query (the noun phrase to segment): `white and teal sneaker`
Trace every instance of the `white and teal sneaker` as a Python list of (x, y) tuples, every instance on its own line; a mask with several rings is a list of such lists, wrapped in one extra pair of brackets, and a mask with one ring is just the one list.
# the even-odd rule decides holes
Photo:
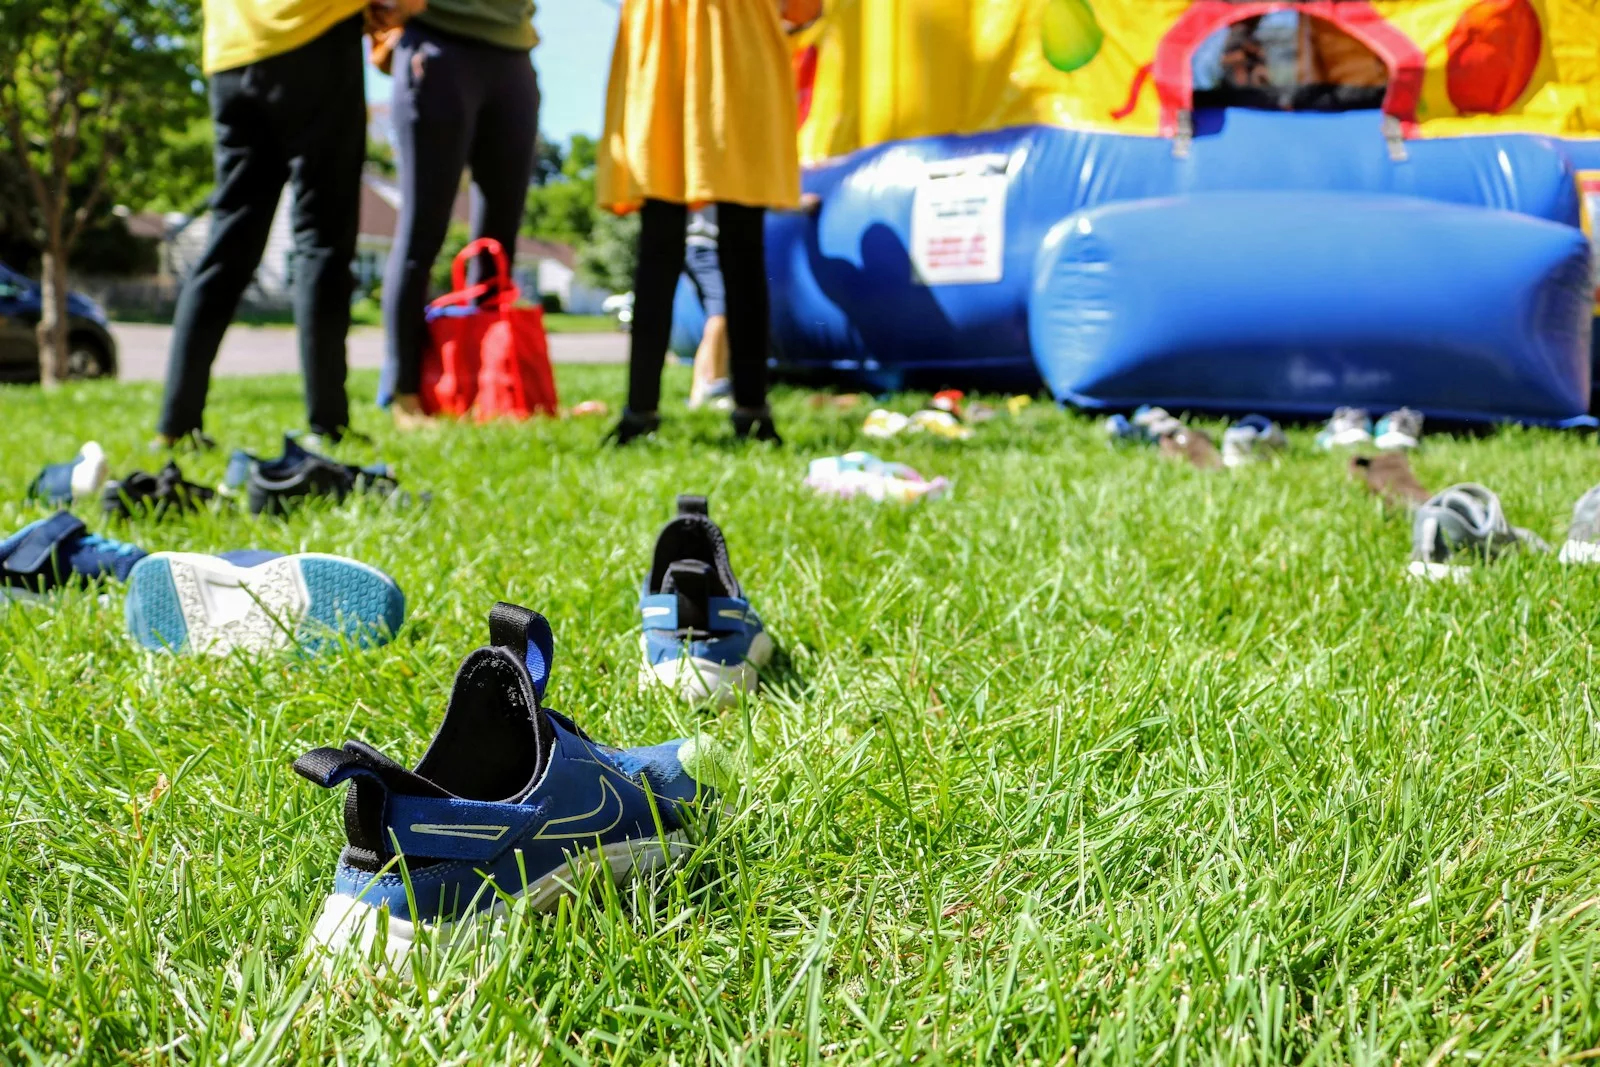
[(128, 627), (135, 640), (151, 650), (222, 655), (236, 649), (258, 652), (292, 645), (315, 653), (345, 640), (364, 646), (386, 643), (399, 629), (405, 614), (405, 598), (392, 578), (372, 566), (342, 557), (312, 553), (284, 555), (255, 549), (216, 555), (175, 552), (156, 553), (141, 559), (131, 572), (125, 610)]
[(1379, 419), (1374, 430), (1374, 443), (1379, 450), (1388, 451), (1416, 449), (1419, 445), (1423, 432), (1424, 417), (1421, 413), (1408, 407), (1402, 407), (1385, 415)]
[(1342, 407), (1335, 411), (1324, 428), (1315, 439), (1316, 446), (1324, 451), (1336, 448), (1353, 447), (1368, 444), (1373, 440), (1373, 426), (1367, 411), (1358, 408)]

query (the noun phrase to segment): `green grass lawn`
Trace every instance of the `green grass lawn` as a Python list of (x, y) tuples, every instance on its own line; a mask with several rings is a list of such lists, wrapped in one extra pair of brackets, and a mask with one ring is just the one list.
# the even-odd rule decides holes
[[(151, 659), (125, 640), (119, 592), (0, 612), (0, 1063), (933, 1063), (1484, 1063), (1577, 1061), (1600, 1045), (1600, 719), (1591, 687), (1600, 569), (1565, 570), (1551, 558), (1509, 559), (1461, 587), (1404, 582), (1409, 528), (1345, 480), (1340, 460), (1312, 453), (1307, 429), (1282, 465), (1206, 474), (1106, 446), (1094, 421), (1040, 405), (983, 426), (971, 443), (872, 442), (880, 453), (954, 479), (950, 498), (909, 509), (816, 499), (801, 485), (806, 459), (861, 446), (860, 413), (814, 412), (792, 391), (776, 397), (788, 449), (736, 449), (713, 416), (675, 417), (659, 442), (608, 452), (601, 421), (538, 422), (391, 436), (369, 403), (376, 377), (357, 376), (363, 420), (409, 487), (435, 493), (429, 508), (311, 507), (284, 523), (228, 514), (111, 530), (153, 548), (211, 551), (246, 546), (347, 553), (391, 571), (408, 595), (410, 619), (391, 646), (332, 658)], [(558, 642), (549, 700), (604, 742), (644, 744), (703, 728), (739, 754), (749, 771), (737, 813), (685, 870), (520, 919), (482, 952), (417, 953), (400, 974), (310, 970), (297, 953), (328, 887), (341, 832), (341, 798), (302, 782), (288, 766), (303, 750), (357, 736), (414, 761), (433, 734), (456, 663), (485, 638), (485, 612), (502, 598), (546, 612)], [(655, 533), (683, 491), (709, 493), (738, 571), (781, 650), (769, 686), (746, 705), (702, 717), (636, 685), (636, 593)], [(159, 386), (86, 383), (53, 395), (0, 389), (9, 446), (0, 451), (0, 516), (7, 530), (43, 513), (17, 503), (36, 468), (98, 438), (119, 472), (142, 463)], [(1476, 479), (1500, 490), (1512, 521), (1560, 541), (1573, 500), (1600, 477), (1593, 438), (1510, 429), (1484, 439), (1431, 438), (1415, 463), (1426, 485)], [(227, 444), (267, 450), (300, 413), (295, 379), (218, 380), (207, 427)], [(619, 398), (620, 368), (559, 367), (564, 399)], [(222, 454), (183, 461), (193, 477), (219, 478)], [(688, 371), (672, 369), (672, 405), (684, 394)]]

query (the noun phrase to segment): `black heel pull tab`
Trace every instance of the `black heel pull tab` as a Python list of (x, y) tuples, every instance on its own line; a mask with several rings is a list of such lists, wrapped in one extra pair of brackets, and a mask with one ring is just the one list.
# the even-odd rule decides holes
[(553, 660), (553, 635), (548, 622), (543, 615), (526, 608), (505, 602), (497, 602), (489, 614), (490, 644), (507, 649), (525, 663), (538, 700), (543, 700)]
[(677, 497), (677, 511), (679, 516), (686, 516), (695, 515), (708, 517), (708, 498), (703, 495), (682, 494)]
[(710, 627), (710, 587), (712, 567), (700, 560), (681, 560), (669, 566), (662, 588), (662, 593), (674, 593), (677, 598), (677, 625), (680, 630), (708, 631)]

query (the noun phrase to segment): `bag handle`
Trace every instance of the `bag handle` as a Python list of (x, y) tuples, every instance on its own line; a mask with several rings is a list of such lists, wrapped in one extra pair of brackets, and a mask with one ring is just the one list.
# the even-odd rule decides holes
[[(517, 302), (521, 294), (510, 273), (504, 247), (497, 239), (482, 236), (470, 242), (454, 257), (452, 268), (452, 291), (429, 304), (433, 308), (469, 304), (486, 295), (490, 297), (479, 306), (494, 309), (504, 308)], [(489, 281), (466, 287), (466, 267), (476, 255), (485, 252), (493, 256), (496, 268), (494, 277)]]

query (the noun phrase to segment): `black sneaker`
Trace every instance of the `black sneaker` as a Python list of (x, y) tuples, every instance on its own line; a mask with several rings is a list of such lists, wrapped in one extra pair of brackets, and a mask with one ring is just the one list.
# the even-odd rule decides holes
[(368, 493), (387, 499), (396, 493), (397, 484), (388, 467), (380, 464), (364, 468), (342, 463), (304, 448), (293, 437), (285, 436), (283, 456), (270, 460), (237, 451), (230, 460), (225, 485), (234, 489), (244, 484), (251, 514), (284, 514), (301, 498), (319, 496), (342, 501), (351, 494)]
[(109, 517), (128, 518), (147, 515), (158, 518), (165, 514), (196, 511), (216, 498), (215, 490), (186, 481), (175, 461), (169, 460), (159, 473), (153, 475), (143, 471), (135, 471), (124, 478), (107, 484), (103, 493), (103, 510)]

